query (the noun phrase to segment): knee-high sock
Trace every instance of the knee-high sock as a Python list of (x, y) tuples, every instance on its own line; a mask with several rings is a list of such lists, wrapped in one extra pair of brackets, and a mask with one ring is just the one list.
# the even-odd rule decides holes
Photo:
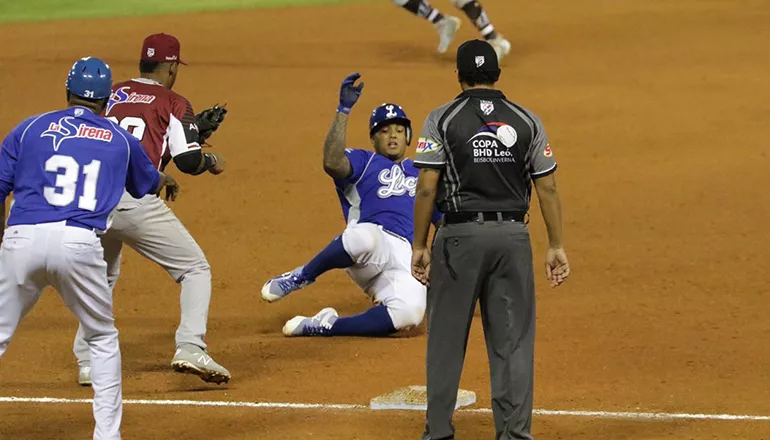
[(354, 262), (344, 248), (341, 236), (337, 236), (320, 252), (304, 266), (301, 276), (304, 280), (314, 281), (317, 277), (326, 272), (333, 269), (339, 269), (353, 266)]
[(377, 305), (360, 314), (347, 317), (341, 317), (336, 320), (332, 326), (331, 331), (331, 336), (384, 336), (396, 332), (395, 328), (386, 306), (382, 305)]
[(445, 17), (440, 13), (438, 9), (432, 7), (427, 0), (408, 0), (405, 2), (396, 2), (408, 11), (422, 18), (426, 19), (432, 23), (436, 23)]
[(486, 40), (497, 38), (497, 34), (486, 13), (482, 5), (478, 1), (474, 0), (464, 4), (461, 8)]

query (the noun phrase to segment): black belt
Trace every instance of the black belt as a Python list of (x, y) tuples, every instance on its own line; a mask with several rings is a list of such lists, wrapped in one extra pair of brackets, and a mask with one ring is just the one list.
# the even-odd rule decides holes
[(444, 224), (450, 224), (476, 222), (482, 223), (486, 222), (505, 221), (509, 221), (524, 222), (527, 215), (527, 212), (515, 211), (507, 211), (503, 212), (452, 212), (444, 213)]

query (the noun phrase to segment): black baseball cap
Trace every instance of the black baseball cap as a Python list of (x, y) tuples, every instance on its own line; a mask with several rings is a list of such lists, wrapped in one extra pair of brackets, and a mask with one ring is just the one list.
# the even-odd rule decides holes
[(469, 40), (460, 45), (457, 51), (457, 69), (460, 74), (478, 71), (484, 71), (492, 73), (500, 73), (497, 55), (492, 46), (487, 41), (475, 39)]

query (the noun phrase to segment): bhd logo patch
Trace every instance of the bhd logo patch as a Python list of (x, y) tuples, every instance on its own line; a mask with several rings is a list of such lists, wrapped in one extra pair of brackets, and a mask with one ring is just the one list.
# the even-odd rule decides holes
[(155, 53), (155, 49), (153, 48), (147, 48), (147, 50), (146, 52), (148, 57), (153, 57)]
[(518, 135), (515, 129), (510, 125), (500, 122), (493, 122), (485, 125), (472, 137), (467, 142), (471, 144), (473, 151), (474, 163), (495, 163), (516, 162), (514, 155), (514, 150), (510, 149), (515, 146), (518, 139)]
[(418, 144), (416, 150), (416, 154), (425, 154), (437, 151), (440, 145), (439, 143), (429, 138), (422, 137), (418, 139)]
[(107, 142), (111, 142), (113, 134), (111, 130), (89, 126), (84, 123), (82, 123), (76, 127), (73, 122), (75, 117), (67, 116), (60, 119), (57, 124), (55, 121), (50, 123), (48, 129), (41, 133), (40, 137), (51, 137), (54, 151), (58, 151), (63, 141), (70, 139), (82, 138)]
[(485, 64), (485, 57), (483, 56), (476, 56), (475, 59), (475, 64), (477, 68), (478, 68)]

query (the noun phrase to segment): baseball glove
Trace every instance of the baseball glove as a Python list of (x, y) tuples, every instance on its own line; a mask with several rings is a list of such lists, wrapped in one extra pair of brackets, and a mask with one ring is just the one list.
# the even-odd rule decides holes
[(206, 144), (207, 139), (219, 128), (219, 126), (224, 120), (227, 113), (226, 104), (220, 107), (218, 104), (206, 109), (196, 115), (196, 122), (199, 132), (199, 144), (202, 145)]

